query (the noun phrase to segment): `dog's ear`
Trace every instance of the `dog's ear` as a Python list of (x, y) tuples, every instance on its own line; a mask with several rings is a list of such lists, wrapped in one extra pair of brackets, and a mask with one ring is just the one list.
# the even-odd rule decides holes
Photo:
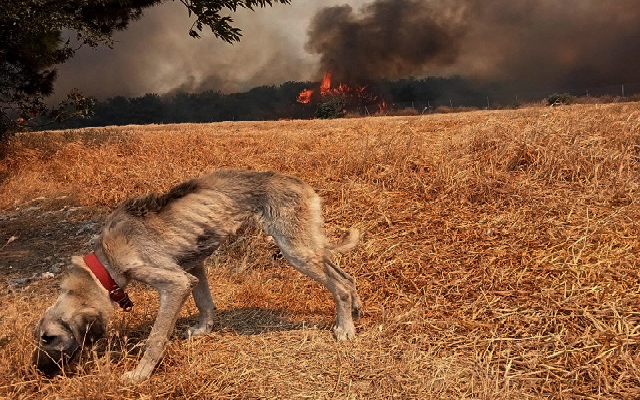
[(87, 268), (83, 258), (79, 256), (73, 256), (71, 257), (71, 261), (66, 267), (66, 271), (70, 273), (79, 269), (82, 270), (86, 270)]
[[(85, 275), (88, 273), (88, 268), (85, 264), (83, 258), (78, 256), (71, 257), (71, 262), (67, 263), (64, 268), (65, 277), (68, 278)], [(61, 287), (65, 288), (65, 280), (62, 281)]]
[(80, 312), (75, 315), (70, 323), (70, 327), (77, 342), (80, 346), (84, 346), (86, 344), (90, 344), (106, 336), (107, 332), (106, 324), (99, 314), (91, 312)]

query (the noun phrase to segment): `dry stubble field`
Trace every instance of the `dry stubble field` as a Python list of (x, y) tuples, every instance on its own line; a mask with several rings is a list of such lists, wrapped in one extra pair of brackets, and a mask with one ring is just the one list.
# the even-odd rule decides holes
[[(339, 258), (340, 265), (356, 277), (365, 308), (364, 318), (357, 324), (357, 340), (336, 344), (330, 335), (335, 305), (326, 291), (279, 260), (271, 260), (271, 246), (255, 231), (227, 243), (208, 262), (209, 279), (220, 311), (213, 334), (193, 341), (172, 340), (153, 378), (138, 386), (126, 386), (118, 380), (124, 371), (133, 369), (155, 314), (158, 296), (149, 288), (138, 284), (129, 289), (137, 308), (130, 314), (116, 311), (108, 341), (84, 356), (77, 370), (47, 381), (29, 367), (34, 323), (54, 298), (59, 278), (39, 281), (24, 289), (0, 294), (0, 395), (12, 398), (440, 398), (514, 399), (535, 398), (640, 398), (640, 275), (638, 260), (640, 245), (640, 103), (631, 103), (404, 117), (383, 117), (358, 119), (137, 126), (24, 135), (9, 142), (0, 161), (0, 211), (8, 214), (36, 198), (57, 199), (90, 211), (82, 215), (99, 219), (126, 196), (163, 189), (213, 168), (232, 166), (294, 174), (309, 182), (323, 197), (328, 234), (336, 239), (352, 224), (364, 232), (360, 248)], [(38, 256), (38, 241), (19, 238), (0, 249), (0, 255), (27, 270), (31, 257)], [(176, 327), (178, 333), (195, 321), (197, 310), (190, 299)], [(4, 244), (13, 233), (7, 224), (0, 239)], [(20, 275), (15, 266), (5, 277)]]

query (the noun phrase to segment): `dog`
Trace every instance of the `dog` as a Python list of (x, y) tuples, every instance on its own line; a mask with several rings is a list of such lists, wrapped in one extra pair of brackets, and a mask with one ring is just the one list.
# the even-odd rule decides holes
[(124, 374), (124, 381), (137, 383), (148, 379), (161, 358), (182, 306), (191, 292), (200, 314), (198, 323), (184, 333), (185, 338), (207, 335), (212, 329), (215, 306), (209, 289), (204, 262), (225, 239), (247, 224), (257, 224), (273, 239), (286, 259), (294, 268), (325, 286), (334, 297), (336, 304), (336, 317), (333, 332), (336, 340), (349, 340), (355, 337), (354, 321), (361, 316), (362, 304), (356, 289), (354, 278), (337, 266), (333, 260), (333, 253), (344, 253), (356, 247), (360, 237), (359, 229), (351, 228), (348, 236), (337, 244), (329, 244), (324, 232), (320, 198), (310, 186), (298, 178), (269, 171), (220, 170), (180, 184), (164, 194), (149, 194), (130, 199), (121, 204), (108, 216), (92, 253), (85, 257), (73, 257), (56, 302), (46, 310), (35, 330), (36, 348), (33, 357), (35, 366), (46, 375), (53, 375), (72, 362), (75, 354), (88, 344), (106, 336), (108, 324), (116, 302), (126, 310), (133, 306), (124, 289), (130, 281), (135, 280), (151, 285), (159, 292), (159, 311), (146, 343), (143, 356), (135, 369)]

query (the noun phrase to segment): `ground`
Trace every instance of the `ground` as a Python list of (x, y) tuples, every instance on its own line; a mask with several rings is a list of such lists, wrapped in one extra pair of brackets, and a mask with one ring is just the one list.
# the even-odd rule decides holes
[(83, 254), (91, 250), (94, 237), (98, 233), (105, 215), (109, 211), (105, 208), (80, 206), (70, 196), (61, 196), (54, 198), (39, 197), (0, 214), (0, 278), (4, 280), (26, 278), (46, 272), (59, 273), (71, 256)]
[[(0, 397), (20, 399), (99, 398), (350, 398), (555, 399), (640, 398), (640, 173), (640, 103), (525, 108), (520, 110), (332, 120), (237, 122), (116, 127), (30, 134), (16, 137), (5, 147), (0, 163), (0, 314)], [(364, 306), (364, 316), (356, 325), (357, 337), (351, 342), (335, 342), (330, 334), (336, 308), (328, 291), (279, 260), (273, 260), (270, 244), (257, 231), (228, 242), (207, 261), (208, 278), (218, 309), (212, 334), (195, 340), (172, 339), (157, 370), (146, 383), (133, 387), (120, 382), (123, 372), (134, 369), (157, 312), (157, 293), (143, 284), (126, 288), (136, 305), (131, 313), (115, 311), (103, 351), (89, 352), (76, 369), (49, 381), (32, 369), (33, 328), (46, 308), (55, 301), (59, 275), (8, 291), (7, 279), (24, 278), (64, 264), (70, 255), (86, 253), (106, 214), (125, 198), (148, 192), (160, 192), (211, 169), (236, 167), (288, 173), (306, 181), (321, 195), (328, 236), (337, 240), (352, 225), (364, 233), (359, 247), (336, 261), (355, 278)], [(198, 310), (189, 298), (176, 325), (176, 337), (198, 318)]]

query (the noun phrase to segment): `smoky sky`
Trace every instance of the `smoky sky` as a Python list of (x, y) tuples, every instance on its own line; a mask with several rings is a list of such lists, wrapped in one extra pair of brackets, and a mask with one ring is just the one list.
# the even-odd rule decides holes
[(619, 0), (613, 1), (583, 0), (377, 0), (357, 9), (348, 5), (325, 8), (317, 13), (311, 21), (306, 50), (321, 57), (318, 74), (330, 70), (337, 80), (369, 81), (379, 79), (396, 79), (411, 76), (455, 74), (480, 80), (511, 83), (520, 87), (587, 86), (640, 82), (640, 0)]
[(340, 1), (292, 0), (292, 4), (233, 15), (244, 36), (239, 44), (229, 45), (212, 37), (194, 40), (186, 33), (191, 23), (180, 2), (169, 2), (148, 11), (144, 18), (116, 37), (115, 49), (83, 50), (69, 63), (61, 66), (58, 91), (63, 92), (75, 87), (99, 97), (183, 91), (194, 92), (209, 90), (228, 92), (243, 91), (259, 85), (278, 85), (287, 81), (320, 80), (326, 71), (331, 71), (337, 81), (355, 82), (428, 76), (445, 76), (454, 74), (481, 81), (503, 83), (522, 88), (589, 87), (640, 82), (640, 0), (376, 0)]
[(331, 71), (333, 77), (339, 81), (356, 81), (373, 80), (381, 78), (399, 78), (425, 71), (430, 67), (454, 64), (459, 55), (461, 40), (467, 25), (466, 16), (448, 12), (457, 7), (438, 7), (434, 2), (414, 0), (387, 0), (367, 4), (358, 12), (348, 5), (325, 8), (314, 16), (309, 29), (309, 39), (306, 45), (307, 51), (320, 55), (320, 71)]
[(147, 93), (198, 92), (209, 90), (227, 92), (245, 91), (260, 85), (277, 85), (287, 81), (313, 79), (315, 71), (315, 58), (302, 50), (310, 17), (323, 5), (336, 4), (338, 0), (325, 1), (320, 4), (315, 0), (295, 0), (292, 5), (276, 5), (255, 11), (243, 10), (229, 14), (234, 20), (233, 25), (241, 29), (243, 36), (240, 42), (232, 45), (205, 33), (201, 39), (191, 38), (187, 33), (195, 18), (189, 18), (186, 8), (178, 1), (169, 1), (145, 11), (142, 20), (130, 24), (127, 30), (115, 33), (113, 49), (103, 48), (96, 49), (82, 48), (73, 59), (59, 67), (59, 77), (56, 88), (59, 98), (73, 88), (102, 99), (114, 95), (137, 96)]

